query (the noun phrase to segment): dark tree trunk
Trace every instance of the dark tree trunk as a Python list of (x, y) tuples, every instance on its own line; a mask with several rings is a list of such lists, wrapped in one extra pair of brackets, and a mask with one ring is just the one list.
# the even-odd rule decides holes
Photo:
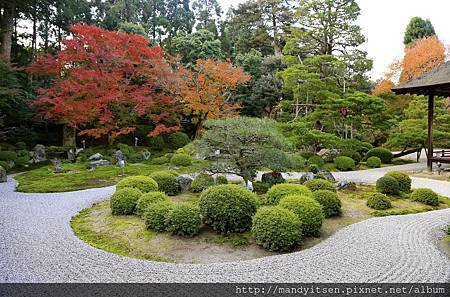
[(16, 5), (14, 1), (8, 1), (3, 4), (3, 12), (1, 18), (2, 21), (0, 30), (1, 32), (1, 44), (0, 53), (2, 57), (6, 62), (10, 62), (11, 58), (12, 35), (13, 33), (14, 25), (15, 5)]

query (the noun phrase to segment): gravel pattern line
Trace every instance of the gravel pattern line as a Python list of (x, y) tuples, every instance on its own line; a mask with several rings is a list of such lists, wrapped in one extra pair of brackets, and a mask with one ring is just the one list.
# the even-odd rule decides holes
[[(199, 265), (161, 263), (123, 257), (94, 248), (80, 240), (74, 235), (69, 222), (73, 215), (96, 202), (102, 201), (114, 191), (114, 187), (110, 187), (63, 193), (35, 194), (14, 192), (17, 182), (10, 176), (9, 181), (0, 185), (0, 282), (403, 282), (450, 282), (450, 260), (436, 246), (436, 238), (443, 234), (443, 226), (450, 223), (450, 209), (435, 211), (413, 215), (374, 218), (346, 227), (314, 247), (303, 251), (241, 262)], [(372, 182), (373, 178), (383, 174), (383, 169), (337, 174), (338, 179), (351, 179), (352, 174), (361, 182)], [(450, 183), (428, 180), (414, 179), (413, 186), (428, 187), (450, 197)]]

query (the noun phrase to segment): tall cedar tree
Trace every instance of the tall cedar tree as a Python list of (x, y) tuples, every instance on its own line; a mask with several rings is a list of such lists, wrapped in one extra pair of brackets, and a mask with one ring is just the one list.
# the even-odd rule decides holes
[(111, 144), (116, 137), (134, 132), (136, 120), (141, 117), (147, 117), (154, 122), (154, 128), (148, 135), (153, 136), (163, 132), (178, 130), (176, 100), (170, 95), (173, 79), (169, 66), (163, 59), (164, 53), (160, 47), (148, 47), (148, 39), (138, 35), (107, 31), (94, 26), (79, 24), (70, 27), (74, 38), (64, 40), (64, 48), (54, 56), (40, 56), (35, 64), (28, 67), (31, 73), (52, 77), (50, 86), (38, 90), (39, 99), (34, 104), (44, 118), (81, 130), (80, 135), (87, 135), (99, 138), (106, 135)]

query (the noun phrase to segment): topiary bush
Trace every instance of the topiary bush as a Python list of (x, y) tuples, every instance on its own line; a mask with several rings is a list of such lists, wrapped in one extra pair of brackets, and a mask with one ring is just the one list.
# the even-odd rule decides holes
[(169, 212), (166, 219), (167, 227), (167, 231), (170, 231), (173, 235), (189, 236), (191, 237), (196, 235), (200, 232), (201, 220), (199, 208), (190, 204), (179, 204), (173, 206)]
[(165, 201), (170, 201), (166, 194), (163, 192), (147, 192), (149, 193), (144, 193), (138, 200), (136, 206), (136, 214), (141, 215), (145, 212), (146, 208), (151, 204), (152, 204)]
[(163, 165), (169, 163), (169, 160), (167, 156), (160, 156), (162, 157), (157, 157), (152, 159), (150, 163), (154, 165)]
[(348, 171), (353, 170), (356, 165), (355, 161), (351, 158), (346, 156), (340, 156), (335, 159), (334, 164), (336, 168), (342, 171)]
[(300, 220), (302, 224), (302, 230), (304, 235), (317, 235), (322, 225), (323, 221), (325, 217), (322, 207), (318, 202), (311, 197), (299, 195), (293, 195), (291, 196), (287, 196), (281, 199), (279, 206), (286, 209), (290, 210), (296, 214)]
[(180, 187), (177, 181), (176, 176), (168, 172), (164, 171), (159, 171), (161, 172), (155, 172), (149, 175), (157, 183), (158, 187), (159, 190), (167, 194), (173, 196), (178, 194), (180, 190)]
[(155, 203), (149, 205), (144, 212), (143, 216), (147, 229), (152, 230), (159, 232), (167, 231), (168, 227), (168, 216), (174, 205), (171, 201), (163, 201)]
[(127, 177), (118, 182), (116, 186), (116, 189), (130, 188), (135, 188), (140, 190), (141, 192), (146, 193), (159, 190), (158, 189), (158, 185), (156, 181), (148, 176), (139, 175), (137, 176), (133, 176)]
[(312, 198), (313, 198), (322, 205), (323, 210), (325, 217), (329, 217), (336, 216), (340, 215), (342, 212), (341, 208), (342, 206), (341, 202), (337, 194), (334, 192), (326, 190), (319, 190), (314, 192), (313, 191)]
[(168, 137), (168, 141), (170, 146), (175, 149), (181, 148), (188, 144), (190, 141), (190, 139), (188, 135), (182, 132), (177, 132), (170, 134)]
[(215, 184), (214, 179), (212, 176), (202, 173), (195, 177), (191, 184), (191, 191), (195, 193), (197, 193), (201, 192), (206, 189), (214, 185)]
[(282, 198), (286, 196), (293, 195), (298, 195), (311, 196), (312, 194), (310, 190), (304, 185), (294, 184), (280, 184), (272, 186), (268, 191), (267, 194), (263, 199), (263, 203), (267, 205), (277, 205)]
[(307, 162), (308, 165), (317, 165), (319, 167), (323, 167), (325, 163), (325, 162), (322, 157), (315, 155), (311, 157), (310, 157)]
[(411, 191), (411, 183), (412, 181), (410, 177), (406, 174), (402, 172), (397, 171), (393, 171), (385, 174), (385, 176), (389, 176), (395, 178), (399, 184), (399, 189), (401, 192), (408, 193)]
[(344, 151), (340, 153), (340, 156), (344, 156), (353, 159), (356, 165), (360, 163), (362, 158), (361, 154), (359, 152), (355, 151)]
[(331, 182), (327, 180), (323, 179), (314, 179), (305, 182), (304, 185), (313, 192), (315, 191), (322, 190), (326, 190), (334, 192), (336, 192), (336, 188), (334, 184)]
[(385, 195), (381, 193), (372, 193), (368, 198), (367, 202), (367, 206), (376, 210), (383, 210), (388, 209), (392, 207), (390, 199)]
[(384, 194), (393, 195), (398, 195), (399, 193), (399, 185), (398, 181), (394, 178), (389, 176), (384, 176), (380, 178), (379, 178), (376, 183), (376, 187), (377, 191)]
[(142, 195), (142, 193), (139, 189), (133, 188), (123, 188), (118, 190), (111, 196), (110, 201), (110, 207), (113, 215), (130, 215), (135, 213), (136, 207), (137, 202)]
[(414, 190), (411, 195), (411, 199), (431, 206), (438, 206), (439, 204), (439, 196), (435, 192), (430, 189), (424, 188), (420, 188)]
[(373, 156), (380, 158), (381, 162), (386, 164), (390, 163), (393, 157), (392, 153), (388, 150), (384, 148), (379, 148), (374, 148), (368, 151), (366, 155), (366, 159), (367, 159)]
[(215, 184), (219, 185), (222, 184), (228, 184), (228, 180), (227, 179), (225, 176), (217, 176), (215, 179)]
[(292, 211), (276, 206), (267, 206), (259, 209), (253, 218), (252, 223), (252, 233), (255, 238), (257, 244), (260, 245), (266, 249), (272, 251), (287, 251), (291, 249), (301, 241), (302, 235), (301, 223), (299, 219)]
[(270, 188), (271, 186), (272, 185), (262, 182), (258, 181), (254, 181), (253, 184), (254, 192), (261, 195), (262, 194), (266, 194)]
[(382, 163), (380, 158), (375, 156), (371, 156), (373, 157), (369, 157), (366, 162), (367, 166), (371, 168), (380, 168)]
[(204, 222), (209, 225), (214, 229), (221, 233), (242, 232), (250, 229), (252, 216), (254, 215), (259, 204), (258, 196), (255, 194), (238, 185), (228, 184), (230, 185), (220, 185), (208, 188), (201, 194), (199, 204), (201, 214)]
[(192, 163), (192, 157), (186, 154), (174, 154), (170, 160), (171, 163), (176, 166), (190, 166)]

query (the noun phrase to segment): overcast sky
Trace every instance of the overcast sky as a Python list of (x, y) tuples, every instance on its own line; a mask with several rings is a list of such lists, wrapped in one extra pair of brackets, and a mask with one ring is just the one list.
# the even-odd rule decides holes
[[(377, 79), (384, 73), (387, 67), (394, 59), (401, 58), (403, 53), (403, 35), (406, 27), (410, 19), (415, 16), (419, 16), (425, 19), (430, 19), (439, 37), (447, 47), (450, 43), (449, 17), (450, 7), (450, 0), (357, 0), (361, 8), (361, 16), (359, 21), (365, 35), (368, 40), (364, 45), (364, 49), (368, 51), (369, 55), (374, 61), (374, 68), (371, 74), (373, 79)], [(245, 0), (218, 0), (226, 12), (230, 5), (237, 5)]]

